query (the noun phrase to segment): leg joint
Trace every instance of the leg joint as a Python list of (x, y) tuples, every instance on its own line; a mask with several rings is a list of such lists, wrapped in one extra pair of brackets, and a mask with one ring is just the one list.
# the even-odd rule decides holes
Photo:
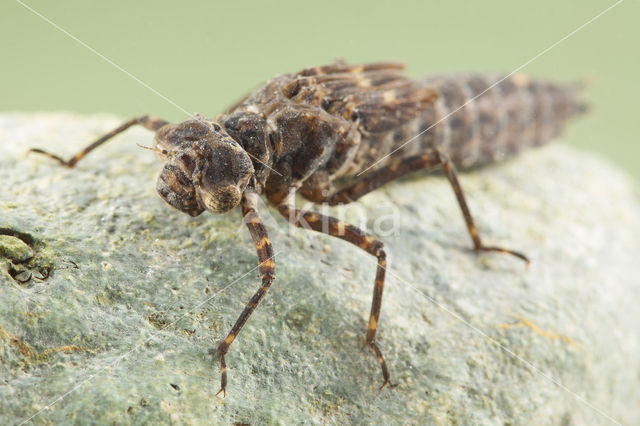
[(228, 351), (229, 346), (225, 341), (221, 341), (217, 348), (217, 353), (220, 355), (225, 355)]

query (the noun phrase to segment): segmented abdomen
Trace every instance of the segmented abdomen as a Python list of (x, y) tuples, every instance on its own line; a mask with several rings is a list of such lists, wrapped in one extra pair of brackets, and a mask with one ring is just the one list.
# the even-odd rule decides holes
[[(466, 167), (498, 160), (528, 147), (544, 144), (559, 134), (570, 117), (585, 110), (585, 104), (579, 99), (577, 86), (563, 86), (547, 82), (533, 80), (521, 75), (514, 75), (509, 77), (481, 75), (432, 76), (423, 80), (425, 84), (436, 89), (440, 95), (436, 102), (416, 119), (393, 132), (393, 144), (389, 152), (405, 146), (392, 154), (393, 159), (421, 153), (430, 148), (436, 147), (451, 158), (459, 166)], [(406, 142), (415, 137), (414, 141)]]

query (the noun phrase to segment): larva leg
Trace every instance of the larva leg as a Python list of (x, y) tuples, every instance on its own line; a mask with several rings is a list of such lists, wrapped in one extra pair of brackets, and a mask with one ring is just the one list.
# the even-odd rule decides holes
[(346, 204), (357, 200), (368, 193), (392, 181), (416, 171), (427, 169), (442, 164), (438, 151), (429, 151), (423, 154), (396, 160), (386, 166), (376, 170), (371, 171), (363, 175), (353, 183), (329, 195), (325, 201), (331, 205)]
[(278, 206), (279, 212), (295, 226), (316, 231), (339, 238), (355, 245), (377, 258), (377, 265), (372, 304), (366, 339), (367, 343), (374, 353), (381, 367), (384, 381), (381, 388), (388, 384), (391, 388), (395, 385), (391, 383), (388, 368), (383, 356), (376, 342), (376, 336), (380, 313), (386, 267), (386, 254), (383, 248), (383, 243), (373, 236), (352, 225), (345, 223), (334, 218), (313, 212), (305, 211), (295, 208), (291, 194), (286, 201)]
[(168, 122), (162, 119), (145, 115), (132, 119), (124, 123), (117, 128), (102, 136), (76, 154), (67, 161), (56, 155), (37, 148), (33, 148), (28, 151), (28, 153), (36, 153), (44, 155), (58, 162), (62, 165), (71, 168), (73, 167), (90, 152), (118, 134), (123, 132), (134, 125), (141, 125), (146, 128), (153, 131), (157, 130)]
[(326, 201), (331, 205), (353, 202), (359, 198), (391, 181), (418, 170), (428, 169), (441, 164), (453, 189), (464, 218), (476, 251), (492, 251), (510, 254), (523, 260), (529, 265), (529, 259), (524, 255), (516, 251), (493, 246), (487, 246), (483, 244), (472, 217), (461, 187), (457, 177), (457, 173), (454, 164), (444, 155), (437, 150), (430, 150), (423, 154), (396, 160), (389, 165), (377, 170), (368, 173), (363, 176), (359, 180), (327, 197)]
[(256, 210), (255, 198), (257, 195), (253, 193), (245, 193), (242, 200), (243, 219), (247, 226), (256, 247), (259, 264), (259, 271), (262, 281), (262, 285), (250, 300), (236, 321), (233, 327), (226, 337), (218, 346), (217, 351), (221, 366), (221, 388), (215, 395), (222, 393), (226, 396), (227, 375), (226, 368), (225, 356), (230, 346), (246, 322), (260, 302), (264, 297), (275, 278), (275, 261), (272, 246), (265, 227)]

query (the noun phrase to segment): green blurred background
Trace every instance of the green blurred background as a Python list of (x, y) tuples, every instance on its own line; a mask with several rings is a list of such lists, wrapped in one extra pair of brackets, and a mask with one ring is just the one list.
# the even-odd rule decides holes
[[(0, 6), (0, 111), (75, 111), (84, 113), (109, 112), (128, 118), (147, 112), (176, 122), (187, 117), (183, 110), (214, 116), (263, 81), (274, 75), (343, 58), (351, 62), (391, 60), (405, 61), (410, 75), (467, 70), (511, 72), (616, 2), (615, 0), (559, 1), (378, 1), (282, 1), (278, 2), (148, 1), (79, 1), (21, 0), (27, 5), (156, 90), (179, 107), (150, 90), (14, 0), (3, 0)], [(638, 54), (640, 6), (638, 0), (626, 0), (521, 70), (529, 75), (566, 82), (589, 78), (595, 83), (585, 94), (594, 107), (591, 115), (570, 125), (563, 139), (568, 143), (602, 152), (640, 179), (640, 121), (638, 103), (640, 92), (640, 59)]]

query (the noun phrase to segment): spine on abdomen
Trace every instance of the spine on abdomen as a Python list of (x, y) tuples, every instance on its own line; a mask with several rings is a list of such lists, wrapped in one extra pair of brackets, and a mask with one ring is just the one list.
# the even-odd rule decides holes
[[(577, 85), (565, 86), (534, 80), (518, 74), (507, 77), (480, 75), (461, 75), (431, 77), (423, 80), (425, 84), (438, 90), (440, 95), (437, 101), (409, 126), (414, 134), (423, 133), (401, 150), (404, 156), (415, 154), (430, 148), (436, 147), (448, 156), (461, 168), (499, 160), (528, 148), (546, 143), (560, 134), (567, 120), (586, 109), (585, 105), (579, 98), (579, 89)], [(395, 148), (402, 144), (395, 137)]]

